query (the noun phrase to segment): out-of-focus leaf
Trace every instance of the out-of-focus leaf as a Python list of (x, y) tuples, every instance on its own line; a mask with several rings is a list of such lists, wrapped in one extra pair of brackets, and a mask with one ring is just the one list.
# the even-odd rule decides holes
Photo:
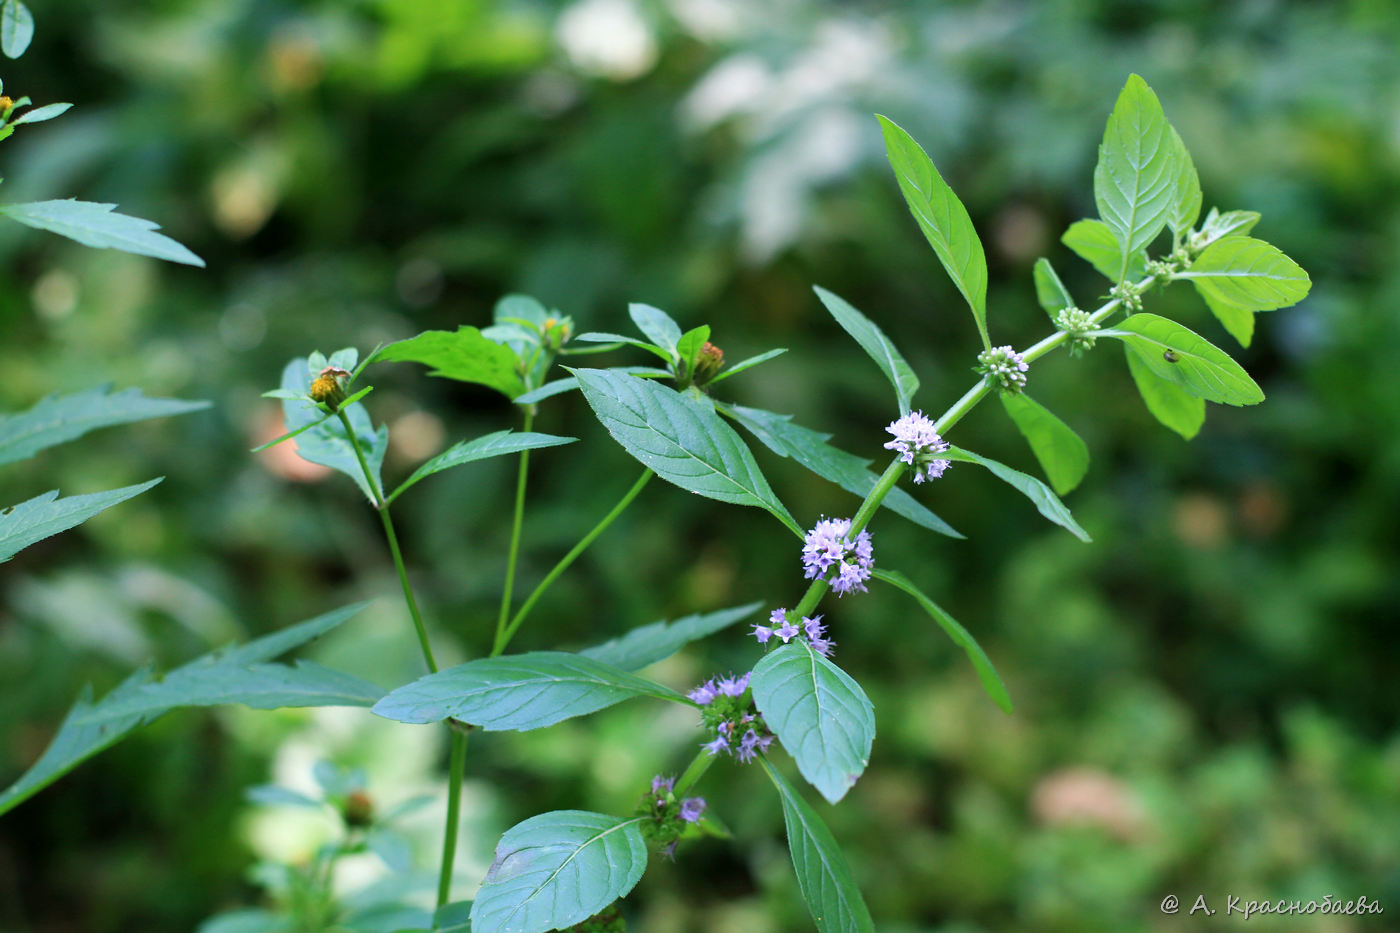
[(467, 463), (522, 451), (573, 443), (577, 438), (551, 435), (534, 432), (516, 432), (506, 429), (469, 441), (460, 442), (424, 463), (387, 498), (391, 502), (411, 486), (430, 475)]
[(841, 326), (866, 352), (876, 363), (894, 387), (900, 413), (907, 414), (910, 409), (910, 402), (920, 383), (912, 369), (885, 334), (868, 318), (839, 296), (816, 285), (814, 290), (824, 305)]
[(31, 44), (35, 29), (34, 19), (28, 7), (20, 0), (6, 0), (0, 10), (0, 48), (8, 58), (15, 59), (20, 58)]
[(156, 478), (148, 482), (97, 493), (58, 498), (58, 491), (54, 490), (18, 504), (0, 513), (0, 562), (8, 561), (20, 550), (36, 542), (76, 526), (108, 508), (144, 492), (160, 482), (162, 478)]
[(135, 388), (111, 394), (109, 384), (66, 396), (48, 396), (26, 411), (11, 415), (0, 414), (0, 464), (21, 460), (32, 456), (44, 449), (79, 437), (101, 427), (185, 413), (208, 408), (211, 403), (145, 397)]
[(35, 202), (0, 204), (0, 213), (22, 224), (55, 233), (94, 248), (110, 248), (125, 252), (201, 267), (205, 265), (203, 260), (181, 244), (162, 234), (154, 233), (160, 226), (150, 221), (115, 212), (116, 205), (67, 199)]
[(53, 103), (30, 110), (12, 121), (10, 126), (43, 122), (58, 117), (74, 106), (70, 103)]

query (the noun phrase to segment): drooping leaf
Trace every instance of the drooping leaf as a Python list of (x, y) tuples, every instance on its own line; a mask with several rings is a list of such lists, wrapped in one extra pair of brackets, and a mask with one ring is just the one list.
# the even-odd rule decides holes
[(746, 605), (702, 614), (692, 614), (670, 622), (662, 620), (635, 628), (622, 636), (583, 650), (579, 654), (623, 671), (636, 671), (669, 657), (685, 645), (715, 633), (754, 613), (763, 603), (755, 602)]
[(1058, 311), (1075, 305), (1073, 299), (1048, 260), (1042, 256), (1036, 262), (1033, 268), (1033, 277), (1038, 301), (1053, 322)]
[(147, 482), (97, 493), (58, 498), (58, 490), (52, 490), (0, 512), (0, 562), (8, 561), (20, 550), (48, 537), (76, 526), (108, 508), (144, 492), (160, 482), (162, 477)]
[(1070, 512), (1052, 490), (1041, 481), (996, 461), (957, 447), (951, 447), (941, 455), (948, 459), (979, 464), (1028, 497), (1045, 518), (1069, 531), (1081, 540), (1087, 542), (1091, 540), (1086, 531), (1075, 521)]
[(986, 322), (987, 267), (983, 247), (966, 209), (938, 172), (929, 156), (907, 132), (885, 117), (877, 115), (885, 142), (888, 159), (894, 171), (900, 188), (916, 221), (956, 286), (965, 298), (974, 315), (975, 322), (984, 345), (990, 345)]
[(910, 400), (919, 387), (919, 380), (909, 365), (899, 353), (887, 336), (869, 319), (839, 296), (818, 286), (813, 287), (819, 298), (843, 329), (847, 331), (876, 363), (895, 389), (900, 413), (907, 414), (910, 409)]
[(1175, 382), (1162, 379), (1130, 348), (1125, 345), (1124, 349), (1131, 375), (1148, 410), (1157, 420), (1189, 441), (1198, 433), (1205, 419), (1205, 401), (1186, 391)]
[(21, 57), (30, 45), (35, 31), (35, 26), (32, 14), (26, 5), (18, 0), (6, 0), (0, 10), (0, 48), (8, 58), (15, 59)]
[[(1121, 257), (1119, 244), (1112, 231), (1101, 220), (1084, 219), (1071, 224), (1062, 237), (1062, 243), (1112, 281), (1117, 282)], [(1145, 251), (1138, 250), (1130, 255), (1127, 279), (1135, 281), (1145, 275), (1147, 260)]]
[(65, 199), (0, 205), (0, 213), (22, 224), (55, 233), (93, 248), (110, 248), (129, 253), (201, 267), (205, 265), (203, 260), (175, 240), (155, 232), (160, 226), (150, 221), (115, 212), (116, 205)]
[(925, 611), (943, 630), (954, 643), (963, 650), (972, 664), (988, 696), (1008, 714), (1013, 711), (1012, 703), (1003, 681), (987, 655), (973, 637), (960, 623), (923, 593), (917, 586), (902, 573), (884, 569), (876, 569), (871, 573), (875, 578), (891, 584), (914, 598)]
[(574, 442), (577, 438), (552, 435), (533, 432), (516, 432), (506, 429), (469, 441), (459, 442), (449, 449), (425, 462), (387, 498), (391, 502), (407, 489), (427, 476), (467, 463), (522, 451), (562, 445)]
[(26, 459), (47, 448), (82, 436), (101, 427), (191, 412), (209, 407), (209, 402), (144, 397), (137, 388), (112, 393), (109, 384), (66, 396), (48, 396), (26, 411), (11, 415), (0, 414), (0, 464)]
[(634, 323), (645, 336), (667, 354), (673, 362), (678, 358), (678, 343), (682, 336), (681, 328), (670, 316), (660, 309), (641, 303), (630, 303), (629, 314)]
[[(111, 746), (142, 724), (153, 720), (172, 707), (123, 717), (94, 720), (94, 714), (138, 696), (145, 687), (154, 683), (149, 668), (136, 672), (94, 705), (90, 688), (85, 687), (42, 756), (13, 784), (0, 795), (0, 816), (59, 778), (86, 759)], [(335, 627), (367, 605), (361, 603), (342, 608), (230, 649), (204, 656), (177, 670), (205, 667), (216, 661), (226, 664), (255, 664), (269, 661)]]
[(1108, 120), (1094, 174), (1094, 191), (1100, 217), (1113, 234), (1118, 245), (1118, 253), (1111, 277), (1115, 282), (1126, 279), (1131, 257), (1151, 244), (1166, 224), (1173, 205), (1177, 167), (1177, 152), (1170, 126), (1155, 94), (1141, 77), (1133, 73), (1128, 79)]
[(488, 339), (476, 327), (462, 326), (456, 331), (426, 331), (411, 338), (386, 345), (373, 355), (372, 362), (411, 361), (430, 367), (429, 375), (486, 386), (514, 399), (526, 390), (518, 369), (519, 359), (509, 347)]
[(751, 687), (756, 706), (769, 726), (795, 761), (802, 776), (833, 804), (840, 800), (855, 783), (867, 766), (875, 732), (874, 707), (857, 682), (829, 660), (817, 653), (800, 638), (767, 654), (753, 669)]
[(1234, 235), (1243, 236), (1249, 233), (1262, 217), (1259, 213), (1252, 211), (1229, 211), (1222, 213), (1212, 206), (1201, 226), (1201, 231), (1192, 243), (1194, 249), (1203, 249), (1221, 238)]
[(10, 122), (11, 126), (44, 122), (57, 117), (68, 111), (73, 105), (69, 103), (54, 103), (32, 109)]
[[(781, 456), (792, 458), (819, 476), (862, 498), (868, 494), (879, 477), (868, 469), (869, 461), (825, 443), (830, 436), (793, 423), (790, 417), (759, 409), (716, 403), (718, 409), (742, 425), (771, 450)], [(921, 526), (950, 537), (963, 538), (961, 534), (899, 487), (894, 487), (882, 502), (882, 506)]]
[(527, 731), (597, 711), (634, 697), (649, 696), (687, 704), (687, 699), (666, 687), (585, 656), (563, 652), (546, 651), (477, 659), (429, 675), (392, 691), (374, 706), (373, 712), (385, 718), (407, 723), (422, 724), (453, 718), (493, 731)]
[(566, 928), (585, 920), (631, 890), (641, 878), (647, 862), (647, 850), (640, 828), (641, 818), (624, 819), (585, 811), (552, 811), (528, 819), (507, 830), (496, 847), (495, 858), (477, 894), (470, 916), (472, 933), (535, 933)]
[(709, 339), (711, 330), (708, 325), (700, 325), (682, 335), (677, 344), (677, 366), (683, 374), (693, 374), (696, 364), (704, 345)]
[(750, 452), (735, 431), (720, 419), (708, 401), (643, 379), (606, 370), (580, 369), (571, 371), (579, 379), (582, 391), (604, 427), (630, 454), (667, 481), (695, 493), (721, 501), (764, 508), (795, 532), (801, 533), (794, 519), (774, 494)]
[(1191, 230), (1199, 217), (1202, 205), (1202, 193), (1198, 174), (1188, 150), (1175, 129), (1168, 125), (1175, 166), (1172, 184), (1172, 195), (1166, 223), (1175, 238), (1179, 238)]
[[(350, 477), (373, 504), (378, 499), (368, 484), (343, 424), (338, 416), (328, 417), (310, 401), (289, 398), (282, 401), (283, 416), (289, 434), (297, 432), (297, 452), (302, 459), (334, 469)], [(376, 491), (383, 492), (382, 465), (388, 442), (388, 427), (382, 425), (375, 430), (363, 405), (346, 401), (341, 407), (350, 421), (356, 440), (373, 476)], [(283, 370), (280, 388), (289, 393), (305, 392), (308, 386), (306, 359), (300, 358), (289, 362)]]
[(782, 803), (790, 852), (800, 889), (820, 933), (874, 933), (874, 924), (849, 865), (833, 835), (817, 814), (766, 758), (761, 758), (763, 767), (776, 788)]
[(1214, 242), (1196, 257), (1189, 268), (1177, 273), (1174, 278), (1189, 279), (1203, 296), (1218, 303), (1249, 311), (1266, 311), (1291, 306), (1306, 296), (1311, 284), (1307, 273), (1278, 249), (1263, 241), (1243, 236), (1228, 236)]
[(1056, 416), (1024, 393), (1001, 393), (1001, 400), (1008, 414), (1027, 441), (1055, 491), (1062, 496), (1078, 485), (1088, 470), (1090, 455), (1086, 444), (1073, 430)]
[(787, 352), (787, 348), (776, 348), (745, 359), (724, 370), (710, 381), (710, 386), (729, 377), (743, 372), (753, 367), (783, 354)]
[(1243, 368), (1225, 353), (1181, 324), (1151, 313), (1139, 313), (1130, 316), (1111, 329), (1097, 331), (1100, 335), (1121, 338), (1156, 375), (1205, 400), (1235, 406), (1252, 405), (1263, 401), (1264, 393)]

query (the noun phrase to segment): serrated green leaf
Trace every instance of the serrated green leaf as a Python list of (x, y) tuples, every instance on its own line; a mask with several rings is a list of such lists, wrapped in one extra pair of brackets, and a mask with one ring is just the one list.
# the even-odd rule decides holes
[(711, 386), (731, 376), (744, 372), (748, 369), (781, 355), (787, 352), (787, 348), (777, 348), (748, 358), (723, 371), (709, 382)]
[[(86, 759), (111, 746), (139, 726), (156, 718), (170, 708), (130, 716), (93, 721), (92, 715), (138, 695), (152, 680), (150, 669), (142, 669), (132, 675), (97, 704), (92, 704), (90, 687), (85, 687), (42, 756), (13, 784), (0, 795), (0, 815), (60, 778)], [(253, 664), (269, 661), (340, 624), (367, 604), (362, 603), (342, 608), (233, 648), (206, 655), (176, 670), (205, 669), (212, 663)]]
[(1311, 284), (1307, 273), (1277, 248), (1263, 241), (1243, 236), (1228, 236), (1214, 242), (1196, 257), (1189, 268), (1175, 274), (1174, 278), (1190, 280), (1204, 298), (1247, 311), (1268, 311), (1293, 305), (1307, 295)]
[(469, 441), (460, 442), (424, 463), (387, 498), (390, 503), (414, 484), (430, 475), (467, 463), (523, 451), (573, 443), (577, 438), (551, 435), (534, 432), (516, 432), (506, 429)]
[(678, 345), (682, 335), (681, 327), (667, 314), (658, 308), (642, 303), (630, 303), (629, 314), (634, 323), (645, 337), (666, 353), (673, 363), (678, 359)]
[(206, 401), (188, 401), (145, 397), (137, 388), (111, 393), (109, 384), (66, 396), (48, 396), (26, 411), (11, 415), (0, 414), (0, 464), (26, 459), (47, 448), (82, 436), (93, 430), (107, 426), (181, 414), (208, 408), (211, 403)]
[[(793, 423), (791, 417), (759, 409), (716, 403), (717, 408), (747, 429), (778, 456), (790, 457), (817, 475), (862, 498), (866, 496), (878, 481), (878, 476), (868, 469), (869, 461), (825, 443), (830, 436)], [(894, 487), (880, 505), (922, 527), (956, 538), (964, 538), (961, 534), (899, 487)]]
[[(283, 416), (289, 434), (297, 434), (297, 453), (302, 459), (334, 469), (350, 477), (371, 503), (377, 502), (376, 490), (382, 492), (382, 464), (388, 441), (388, 428), (382, 425), (375, 430), (363, 405), (347, 401), (341, 407), (349, 420), (356, 439), (374, 478), (375, 491), (369, 487), (344, 426), (339, 417), (327, 417), (313, 403), (287, 399), (282, 401)], [(299, 358), (289, 362), (283, 370), (281, 388), (289, 393), (307, 389), (306, 360)]]
[(1183, 325), (1154, 314), (1140, 313), (1130, 316), (1115, 327), (1096, 333), (1122, 339), (1156, 375), (1205, 400), (1236, 406), (1252, 405), (1264, 401), (1264, 393), (1243, 368), (1225, 353)]
[(579, 654), (623, 671), (633, 672), (669, 657), (685, 645), (715, 633), (754, 613), (763, 603), (755, 602), (746, 605), (702, 614), (692, 614), (670, 622), (663, 620), (638, 627), (622, 636), (583, 650)]
[(1066, 494), (1078, 485), (1088, 470), (1090, 455), (1086, 444), (1071, 428), (1048, 410), (1023, 393), (1001, 393), (1001, 400), (1006, 411), (1027, 441), (1055, 491), (1060, 495)]
[(115, 212), (116, 205), (65, 199), (7, 204), (0, 205), (0, 213), (22, 224), (58, 234), (90, 247), (105, 248), (201, 267), (205, 266), (204, 261), (178, 242), (162, 234), (154, 233), (160, 226), (150, 221)]
[(1038, 302), (1054, 322), (1057, 312), (1065, 308), (1075, 306), (1072, 297), (1047, 258), (1041, 257), (1036, 262), (1033, 268), (1033, 276)]
[(867, 766), (875, 732), (874, 707), (857, 682), (829, 660), (814, 651), (806, 641), (799, 639), (767, 654), (754, 668), (750, 684), (756, 707), (793, 759), (803, 777), (833, 804), (840, 800), (856, 782)]
[(8, 58), (15, 59), (21, 57), (32, 42), (35, 26), (32, 14), (26, 5), (18, 0), (6, 0), (0, 10), (0, 48)]
[(938, 172), (929, 156), (907, 132), (883, 116), (878, 115), (889, 161), (895, 173), (900, 188), (916, 221), (956, 286), (965, 298), (974, 315), (975, 322), (984, 345), (990, 345), (986, 321), (987, 270), (984, 250), (966, 209)]
[(0, 512), (0, 563), (10, 560), (17, 552), (39, 541), (81, 524), (102, 511), (139, 494), (159, 483), (162, 477), (147, 482), (102, 492), (58, 498), (58, 490), (52, 490)]
[(800, 889), (820, 933), (874, 933), (873, 921), (849, 866), (835, 838), (817, 814), (766, 758), (760, 758), (761, 763), (777, 790), (782, 804), (790, 852)]
[(914, 598), (925, 611), (944, 631), (953, 642), (964, 651), (975, 670), (988, 696), (1007, 713), (1013, 712), (1012, 703), (1003, 681), (989, 658), (970, 633), (948, 613), (930, 599), (906, 576), (896, 571), (877, 569), (872, 572), (872, 576), (896, 587)]
[[(1111, 281), (1118, 282), (1118, 264), (1121, 260), (1120, 247), (1112, 231), (1100, 220), (1084, 219), (1076, 222), (1070, 226), (1062, 237), (1062, 241), (1065, 245)], [(1130, 256), (1127, 279), (1135, 281), (1145, 274), (1147, 262), (1145, 251), (1138, 250)]]
[(864, 349), (890, 381), (895, 390), (901, 415), (910, 411), (910, 400), (919, 387), (919, 380), (911, 368), (886, 335), (868, 318), (839, 296), (818, 286), (814, 286), (814, 290), (821, 301), (844, 330)]
[(1148, 410), (1157, 420), (1189, 441), (1198, 433), (1205, 419), (1205, 401), (1183, 389), (1177, 383), (1162, 379), (1130, 348), (1125, 345), (1124, 350), (1131, 375)]
[(1088, 542), (1092, 539), (1074, 519), (1069, 511), (1051, 489), (1039, 480), (996, 461), (957, 447), (951, 447), (940, 456), (948, 459), (979, 464), (1028, 497), (1045, 518), (1069, 531), (1083, 541)]
[(708, 325), (700, 325), (682, 335), (677, 344), (678, 370), (685, 375), (693, 375), (697, 361), (705, 343), (709, 340), (711, 330)]
[(1172, 208), (1177, 174), (1177, 153), (1170, 126), (1155, 94), (1139, 75), (1133, 74), (1128, 79), (1108, 120), (1094, 174), (1094, 191), (1100, 217), (1112, 232), (1118, 245), (1118, 255), (1111, 278), (1120, 282), (1127, 276), (1131, 257), (1151, 244), (1166, 224)]
[(57, 117), (68, 111), (73, 105), (69, 103), (55, 103), (32, 109), (10, 122), (11, 126), (43, 122)]
[(585, 656), (563, 652), (547, 651), (478, 659), (433, 673), (392, 691), (375, 705), (372, 711), (385, 718), (405, 723), (422, 724), (453, 718), (493, 731), (528, 731), (596, 711), (635, 697), (648, 696), (687, 704), (687, 699), (666, 687)]
[(507, 830), (497, 845), (493, 862), (477, 894), (471, 913), (471, 928), (474, 933), (536, 933), (565, 928), (585, 920), (631, 890), (640, 879), (646, 867), (647, 851), (640, 829), (641, 818), (624, 819), (585, 811), (554, 811), (530, 818)]
[(1229, 211), (1221, 213), (1213, 206), (1201, 226), (1201, 232), (1191, 239), (1193, 249), (1199, 250), (1224, 237), (1234, 235), (1244, 236), (1249, 233), (1262, 217), (1259, 213), (1252, 211)]
[(773, 492), (749, 450), (733, 429), (722, 421), (707, 400), (684, 394), (643, 379), (606, 370), (580, 369), (571, 371), (579, 379), (582, 391), (604, 427), (630, 454), (667, 481), (695, 493), (721, 501), (764, 508), (797, 534), (802, 534), (794, 519)]
[(1202, 193), (1198, 174), (1188, 150), (1175, 129), (1168, 125), (1175, 166), (1171, 190), (1171, 201), (1167, 217), (1167, 225), (1171, 230), (1174, 237), (1179, 238), (1191, 230), (1199, 217), (1202, 205)]
[(410, 361), (430, 367), (429, 375), (486, 386), (512, 398), (521, 395), (526, 389), (518, 370), (519, 361), (514, 350), (486, 338), (476, 327), (462, 326), (456, 331), (427, 331), (410, 338), (387, 345), (373, 355), (372, 362)]

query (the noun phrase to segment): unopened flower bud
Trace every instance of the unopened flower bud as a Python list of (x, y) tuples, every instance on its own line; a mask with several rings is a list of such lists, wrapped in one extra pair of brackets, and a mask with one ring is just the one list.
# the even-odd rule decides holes
[(347, 397), (346, 388), (351, 374), (345, 369), (327, 366), (311, 383), (308, 393), (312, 400), (324, 404), (334, 412)]
[(348, 795), (344, 804), (342, 812), (346, 824), (351, 827), (361, 828), (369, 826), (372, 822), (373, 816), (373, 803), (368, 794), (361, 790), (357, 790)]
[(12, 109), (14, 105), (12, 98), (7, 95), (0, 95), (0, 113), (5, 113)]
[(706, 341), (703, 345), (695, 363), (693, 382), (698, 386), (702, 386), (711, 381), (724, 365), (724, 358), (723, 351), (712, 343)]
[(990, 384), (1011, 392), (1019, 392), (1026, 386), (1028, 365), (1021, 354), (1016, 352), (1011, 346), (1007, 345), (983, 351), (978, 355), (978, 364), (975, 371), (984, 375)]

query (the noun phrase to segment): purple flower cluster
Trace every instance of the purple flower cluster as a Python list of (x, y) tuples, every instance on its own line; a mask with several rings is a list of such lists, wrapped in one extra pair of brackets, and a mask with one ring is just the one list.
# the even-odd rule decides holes
[(769, 625), (754, 624), (752, 633), (759, 643), (766, 646), (771, 639), (777, 638), (787, 645), (793, 638), (804, 636), (814, 651), (825, 657), (830, 657), (836, 643), (828, 637), (820, 615), (813, 617), (803, 617), (801, 626), (793, 624), (788, 617), (786, 609), (778, 608), (770, 614)]
[[(832, 589), (839, 597), (853, 591), (866, 592), (865, 581), (869, 578), (873, 564), (873, 549), (871, 537), (867, 531), (861, 530), (852, 541), (848, 536), (851, 525), (850, 519), (822, 519), (806, 534), (802, 554), (806, 579), (822, 578), (829, 580)], [(834, 567), (836, 573), (831, 577), (826, 576)]]
[(716, 729), (714, 738), (700, 746), (712, 756), (722, 752), (730, 754), (742, 763), (748, 763), (770, 746), (774, 738), (760, 719), (749, 710), (750, 706), (746, 693), (751, 675), (747, 673), (739, 677), (712, 678), (691, 691), (687, 696), (693, 701), (705, 707), (702, 714), (706, 723)]
[(674, 793), (675, 777), (658, 775), (651, 780), (651, 793), (643, 795), (636, 812), (638, 816), (649, 817), (651, 821), (643, 826), (643, 833), (662, 847), (662, 852), (669, 857), (673, 857), (676, 846), (687, 825), (700, 822), (707, 805), (703, 797), (688, 797), (677, 801)]
[(713, 703), (717, 697), (723, 696), (737, 699), (742, 696), (747, 689), (750, 681), (751, 673), (746, 673), (738, 677), (732, 675), (722, 678), (712, 678), (690, 691), (687, 695), (692, 701), (698, 704), (707, 706)]
[(1028, 365), (1021, 354), (1016, 352), (1011, 346), (1007, 345), (983, 351), (979, 353), (976, 371), (985, 375), (990, 383), (1010, 391), (1018, 392), (1026, 386)]
[(894, 440), (885, 443), (884, 448), (898, 451), (900, 460), (914, 467), (914, 482), (918, 484), (928, 480), (940, 478), (951, 464), (949, 460), (935, 458), (936, 454), (946, 451), (949, 446), (935, 430), (935, 423), (920, 411), (912, 411), (888, 425), (886, 430), (894, 436)]

